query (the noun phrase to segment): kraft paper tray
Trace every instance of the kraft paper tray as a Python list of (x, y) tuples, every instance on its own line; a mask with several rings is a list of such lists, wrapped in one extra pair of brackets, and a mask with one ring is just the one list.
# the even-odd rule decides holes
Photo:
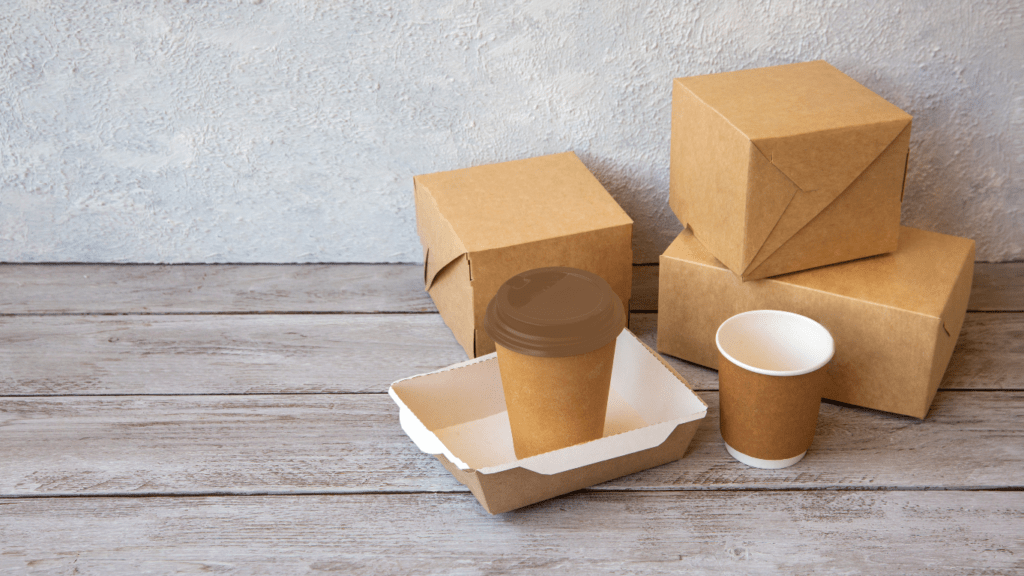
[(604, 438), (520, 460), (515, 458), (497, 361), (494, 353), (392, 384), (388, 393), (400, 408), (400, 422), (404, 431), (423, 452), (434, 455), (457, 480), (468, 487), (487, 511), (494, 515), (682, 458), (701, 420), (706, 416), (707, 406), (690, 388), (687, 382), (656, 353), (626, 329), (618, 336)]

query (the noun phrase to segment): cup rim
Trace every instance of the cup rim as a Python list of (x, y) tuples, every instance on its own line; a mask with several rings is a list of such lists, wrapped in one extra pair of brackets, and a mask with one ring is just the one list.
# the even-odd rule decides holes
[[(797, 376), (813, 372), (821, 368), (830, 362), (834, 355), (835, 351), (834, 339), (829, 331), (822, 325), (816, 321), (803, 315), (787, 311), (766, 309), (759, 309), (740, 313), (732, 316), (723, 322), (716, 332), (715, 341), (719, 352), (729, 361), (739, 367), (751, 372), (771, 376)], [(738, 360), (723, 349), (720, 339), (723, 327), (739, 318), (755, 315), (765, 315), (786, 316), (798, 319), (802, 322), (809, 323), (821, 331), (828, 340), (828, 352), (823, 359), (807, 367), (794, 370), (787, 370), (783, 371), (766, 369), (752, 366)]]

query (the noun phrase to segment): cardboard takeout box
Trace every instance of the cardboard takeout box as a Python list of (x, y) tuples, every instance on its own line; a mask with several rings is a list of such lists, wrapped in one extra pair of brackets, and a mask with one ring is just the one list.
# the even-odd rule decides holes
[(975, 247), (973, 240), (903, 227), (900, 234), (900, 248), (896, 252), (758, 281), (742, 282), (685, 229), (660, 258), (659, 281), (658, 351), (715, 369), (719, 368), (715, 332), (726, 318), (753, 309), (774, 309), (802, 314), (822, 324), (835, 338), (835, 355), (827, 368), (832, 380), (826, 387), (825, 398), (864, 407), (921, 418), (925, 418), (950, 359), (964, 319), (973, 278)]
[(494, 343), (481, 327), (487, 305), (503, 283), (512, 276), (531, 269), (552, 266), (568, 266), (592, 272), (604, 278), (619, 295), (627, 312), (632, 280), (632, 221), (573, 152), (533, 158), (414, 177), (417, 228), (424, 250), (424, 283), (441, 315), (470, 358), (495, 351)]
[(894, 251), (896, 247), (912, 117), (825, 62), (811, 62), (676, 79), (673, 88), (670, 187), (670, 206), (678, 217), (720, 262), (746, 281)]
[(434, 455), (460, 483), (467, 486), (487, 511), (494, 515), (682, 458), (707, 407), (674, 369), (626, 329), (617, 338), (610, 394), (603, 438), (519, 460), (516, 459), (496, 356), (492, 354), (392, 384), (388, 392), (399, 407), (401, 427), (423, 452)]

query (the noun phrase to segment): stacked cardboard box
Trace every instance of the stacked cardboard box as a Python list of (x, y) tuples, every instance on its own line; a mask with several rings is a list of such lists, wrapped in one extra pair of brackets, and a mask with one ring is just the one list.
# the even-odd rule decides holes
[(924, 418), (947, 365), (964, 319), (973, 271), (974, 241), (899, 227), (908, 152), (911, 117), (825, 62), (819, 61), (675, 80), (673, 95), (670, 206), (687, 228), (661, 257), (658, 338), (659, 351), (716, 369), (715, 330), (730, 315), (762, 307), (804, 314), (828, 328), (836, 340), (836, 355), (829, 368), (833, 382), (824, 397), (856, 405)]

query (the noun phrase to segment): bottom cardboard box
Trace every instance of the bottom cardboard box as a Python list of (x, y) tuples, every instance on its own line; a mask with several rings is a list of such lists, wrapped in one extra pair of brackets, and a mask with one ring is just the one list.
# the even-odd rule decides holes
[(921, 418), (926, 416), (952, 353), (964, 319), (972, 282), (975, 248), (972, 240), (904, 227), (900, 229), (899, 248), (892, 253), (744, 283), (712, 256), (688, 230), (683, 231), (661, 257), (659, 269), (658, 351), (717, 370), (718, 354), (714, 336), (721, 323), (735, 314), (756, 309), (776, 309), (802, 314), (826, 326), (835, 340), (835, 354), (827, 369), (831, 378), (823, 397), (844, 403)]
[(400, 424), (405, 432), (422, 451), (436, 456), (443, 466), (468, 488), (490, 514), (501, 513), (682, 458), (700, 422), (706, 416), (707, 406), (689, 387), (685, 380), (655, 352), (625, 329), (617, 339), (610, 394), (603, 438), (519, 460), (515, 456), (497, 361), (494, 353), (430, 373), (392, 383), (388, 393), (399, 407)]

